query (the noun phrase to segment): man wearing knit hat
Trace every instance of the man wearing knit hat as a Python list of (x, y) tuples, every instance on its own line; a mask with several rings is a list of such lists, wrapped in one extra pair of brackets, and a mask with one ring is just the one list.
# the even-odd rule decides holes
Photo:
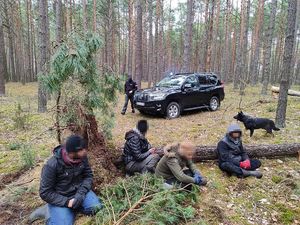
[(40, 191), (40, 197), (48, 204), (38, 209), (35, 216), (40, 213), (46, 216), (47, 224), (64, 225), (74, 225), (75, 217), (77, 211), (87, 215), (91, 215), (95, 214), (97, 210), (101, 209), (102, 205), (99, 199), (92, 190), (93, 175), (87, 159), (87, 143), (82, 137), (75, 135), (71, 135), (67, 140), (65, 145), (56, 147), (53, 151), (53, 155), (44, 166), (41, 174)]

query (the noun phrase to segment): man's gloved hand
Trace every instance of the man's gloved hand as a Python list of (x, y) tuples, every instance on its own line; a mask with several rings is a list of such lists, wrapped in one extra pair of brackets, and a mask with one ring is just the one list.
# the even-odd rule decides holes
[(202, 180), (202, 178), (200, 174), (199, 173), (195, 173), (194, 176), (194, 181), (196, 185), (197, 183), (197, 185), (201, 184)]
[(76, 193), (74, 197), (74, 199), (73, 203), (72, 208), (75, 209), (79, 208), (82, 204), (84, 200), (85, 196), (85, 195), (77, 193)]
[(249, 159), (246, 160), (241, 162), (240, 163), (240, 167), (244, 169), (250, 169), (251, 168), (251, 164)]

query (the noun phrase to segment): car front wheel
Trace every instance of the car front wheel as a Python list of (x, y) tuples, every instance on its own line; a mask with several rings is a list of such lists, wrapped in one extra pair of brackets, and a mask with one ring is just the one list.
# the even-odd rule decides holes
[(175, 102), (171, 102), (168, 106), (166, 112), (166, 114), (167, 118), (172, 119), (176, 118), (180, 116), (180, 110), (181, 112), (180, 106), (179, 104)]
[(211, 111), (216, 111), (220, 106), (220, 102), (218, 98), (219, 97), (213, 96), (210, 100), (209, 107)]

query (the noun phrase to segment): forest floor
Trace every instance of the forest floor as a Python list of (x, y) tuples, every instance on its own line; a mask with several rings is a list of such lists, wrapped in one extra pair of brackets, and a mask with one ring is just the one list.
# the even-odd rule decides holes
[[(37, 84), (33, 83), (24, 86), (16, 83), (8, 83), (7, 88), (7, 97), (0, 97), (0, 224), (24, 224), (27, 216), (32, 209), (42, 204), (38, 194), (39, 180), (41, 169), (44, 162), (51, 154), (51, 150), (57, 144), (55, 132), (51, 128), (54, 122), (53, 100), (49, 104), (49, 113), (37, 114)], [(240, 180), (233, 177), (228, 177), (219, 171), (215, 162), (199, 163), (198, 165), (203, 175), (208, 177), (209, 181), (208, 186), (203, 188), (200, 198), (196, 218), (189, 224), (300, 224), (300, 162), (295, 158), (272, 159), (262, 159), (263, 165), (261, 169), (264, 174), (263, 178), (259, 180), (252, 178)], [(162, 146), (168, 143), (188, 139), (199, 145), (215, 145), (224, 134), (228, 125), (234, 121), (233, 117), (239, 110), (240, 96), (233, 91), (231, 86), (225, 86), (226, 96), (219, 111), (211, 112), (204, 110), (186, 113), (176, 120), (167, 120), (161, 117), (144, 116), (139, 113), (132, 114), (129, 109), (127, 114), (123, 116), (119, 113), (125, 100), (122, 95), (115, 108), (116, 118), (115, 127), (112, 132), (114, 138), (109, 141), (109, 145), (119, 147), (123, 145), (125, 132), (134, 127), (137, 121), (143, 118), (149, 120), (150, 126), (148, 138), (153, 146)], [(255, 131), (254, 135), (251, 139), (248, 132), (244, 134), (243, 141), (247, 144), (273, 144), (300, 142), (300, 98), (294, 97), (289, 97), (286, 128), (276, 132), (274, 136), (268, 135), (262, 130)], [(276, 111), (277, 99), (270, 95), (261, 97), (259, 87), (252, 88), (248, 87), (245, 95), (242, 99), (241, 106), (244, 112), (253, 116), (266, 117), (274, 120)], [(24, 142), (33, 153), (37, 163), (31, 170), (25, 170), (26, 155), (22, 149)], [(81, 216), (77, 224), (89, 223), (90, 219)], [(24, 112), (18, 115), (17, 110), (18, 103)], [(299, 86), (292, 89), (300, 90)]]

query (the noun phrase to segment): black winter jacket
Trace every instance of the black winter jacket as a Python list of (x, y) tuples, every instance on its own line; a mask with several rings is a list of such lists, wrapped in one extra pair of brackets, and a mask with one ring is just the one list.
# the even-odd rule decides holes
[(227, 138), (229, 137), (224, 137), (218, 144), (217, 149), (218, 153), (219, 165), (225, 162), (230, 162), (238, 166), (240, 162), (245, 160), (249, 158), (243, 147), (242, 143), (236, 146), (233, 145), (235, 144), (231, 144), (229, 139)]
[(138, 162), (142, 161), (148, 157), (151, 153), (148, 151), (151, 147), (150, 143), (148, 141), (137, 129), (133, 129), (125, 134), (126, 144), (125, 142), (123, 153), (123, 159), (126, 165), (131, 162)]
[(48, 203), (51, 204), (62, 207), (66, 207), (70, 199), (74, 198), (75, 194), (80, 196), (84, 196), (90, 191), (92, 187), (93, 177), (92, 171), (89, 165), (87, 158), (83, 160), (80, 164), (72, 166), (66, 165), (62, 158), (62, 148), (63, 147), (59, 146), (54, 149), (54, 154), (47, 162), (44, 166), (42, 170), (41, 178), (40, 187), (39, 193), (41, 198)]
[[(124, 88), (125, 90), (125, 94), (130, 97), (134, 95), (134, 93), (137, 89), (137, 86), (136, 81), (135, 83), (132, 79), (128, 79), (125, 84)], [(132, 91), (131, 93), (129, 92)]]

